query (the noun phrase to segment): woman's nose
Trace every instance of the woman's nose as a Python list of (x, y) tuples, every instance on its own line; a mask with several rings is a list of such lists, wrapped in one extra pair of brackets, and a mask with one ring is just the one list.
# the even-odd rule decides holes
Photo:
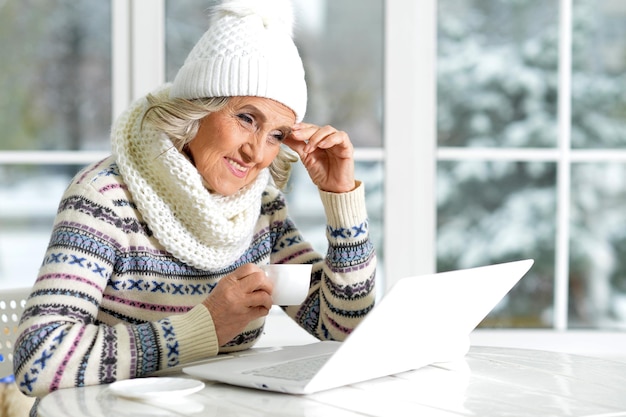
[(242, 151), (248, 163), (249, 162), (259, 163), (263, 161), (264, 151), (263, 141), (259, 140), (256, 138), (252, 138), (243, 144)]

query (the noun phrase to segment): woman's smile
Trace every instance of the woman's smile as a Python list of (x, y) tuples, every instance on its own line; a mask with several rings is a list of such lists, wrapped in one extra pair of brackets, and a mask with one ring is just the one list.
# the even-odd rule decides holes
[(241, 178), (245, 177), (249, 169), (248, 167), (244, 166), (238, 162), (233, 159), (229, 158), (226, 157), (225, 159), (232, 169), (233, 174), (238, 177)]

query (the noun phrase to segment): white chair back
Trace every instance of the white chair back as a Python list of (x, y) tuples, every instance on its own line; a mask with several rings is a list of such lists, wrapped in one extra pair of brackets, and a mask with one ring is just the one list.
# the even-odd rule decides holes
[(31, 290), (30, 286), (29, 288), (23, 288), (0, 290), (0, 379), (13, 375), (13, 351), (15, 341), (18, 335), (17, 332), (18, 325), (26, 304), (26, 300)]

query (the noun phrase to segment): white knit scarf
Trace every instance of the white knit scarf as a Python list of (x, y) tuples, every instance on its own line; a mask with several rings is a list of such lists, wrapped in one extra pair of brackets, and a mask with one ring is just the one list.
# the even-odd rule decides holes
[(146, 123), (141, 126), (143, 116), (147, 108), (147, 100), (143, 98), (133, 103), (118, 120), (112, 131), (112, 148), (120, 171), (131, 193), (139, 211), (159, 242), (172, 254), (189, 265), (205, 270), (214, 270), (226, 267), (238, 259), (249, 246), (260, 211), (262, 193), (268, 184), (270, 175), (267, 169), (262, 170), (255, 181), (234, 195), (226, 197), (210, 193), (204, 186), (201, 175), (189, 160), (175, 148), (169, 138)]

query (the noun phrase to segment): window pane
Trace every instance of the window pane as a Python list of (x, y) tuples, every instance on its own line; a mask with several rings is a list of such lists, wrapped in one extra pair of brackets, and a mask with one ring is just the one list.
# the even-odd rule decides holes
[(304, 62), (309, 90), (309, 105), (306, 118), (310, 122), (322, 125), (329, 124), (349, 133), (355, 146), (374, 147), (382, 147), (382, 137), (383, 25), (383, 0), (344, 0), (340, 1), (322, 0), (297, 0), (295, 4), (299, 12), (295, 35)]
[(111, 118), (111, 79), (110, 2), (98, 0), (85, 1), (65, 0), (32, 1), (20, 0), (6, 0), (0, 3), (0, 86), (2, 93), (0, 97), (0, 150), (58, 150), (108, 149)]
[(439, 271), (458, 269), (527, 258), (535, 259), (535, 265), (498, 307), (483, 322), (484, 326), (538, 327), (551, 326), (551, 315), (554, 273), (556, 193), (556, 167), (554, 163), (534, 162), (447, 162), (438, 163), (437, 184), (438, 214), (437, 245), (437, 267)]
[(556, 147), (557, 127), (556, 121), (558, 46), (558, 1), (510, 0), (438, 0), (438, 146), (527, 147)]
[(624, 208), (626, 204), (626, 165), (619, 163), (588, 163), (572, 165), (572, 182), (576, 184), (572, 191), (572, 222), (569, 300), (569, 320), (572, 327), (626, 328), (626, 226), (626, 212)]
[(626, 2), (619, 0), (575, 0), (573, 9), (574, 25), (573, 65), (572, 82), (572, 146), (576, 148), (626, 148)]
[(53, 222), (60, 199), (70, 180), (80, 168), (76, 166), (52, 166), (14, 165), (12, 166), (0, 166), (0, 233), (0, 288), (28, 286), (34, 283), (49, 240)]
[[(310, 180), (308, 174), (302, 164), (295, 164), (294, 168), (286, 194), (290, 212), (295, 219), (296, 224), (308, 241), (321, 253), (326, 253), (327, 248), (326, 229), (320, 226), (325, 224), (325, 216), (317, 188)], [(379, 262), (381, 264), (383, 243), (382, 236), (383, 230), (382, 226), (383, 208), (383, 162), (357, 162), (355, 176), (365, 184), (366, 190), (366, 199), (371, 237), (376, 248)], [(378, 273), (382, 273), (383, 268), (379, 264)]]
[(218, 0), (165, 0), (166, 37), (165, 54), (166, 58), (165, 69), (165, 76), (167, 81), (173, 81), (179, 68), (183, 65), (185, 59), (195, 44), (200, 38), (207, 28), (209, 20), (207, 9), (220, 1)]
[[(340, 1), (312, 0), (294, 0), (296, 24), (294, 28), (294, 38), (304, 62), (309, 92), (306, 121), (322, 125), (330, 124), (339, 129), (348, 132), (355, 146), (382, 147), (383, 13), (383, 0), (344, 0)], [(166, 4), (166, 78), (171, 81), (192, 47), (208, 27), (207, 8), (212, 3), (205, 0), (168, 0)]]

